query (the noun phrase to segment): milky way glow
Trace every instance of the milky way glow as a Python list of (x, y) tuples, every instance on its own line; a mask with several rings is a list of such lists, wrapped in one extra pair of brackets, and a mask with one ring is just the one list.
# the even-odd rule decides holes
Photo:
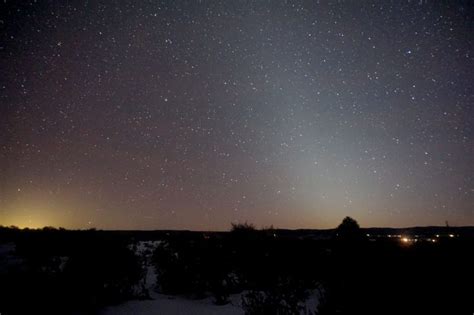
[(231, 222), (246, 220), (260, 226), (291, 228), (326, 228), (336, 226), (344, 216), (354, 217), (363, 226), (445, 225), (474, 225), (474, 212), (473, 7), (467, 1), (404, 1), (356, 2), (348, 1), (193, 1), (110, 2), (53, 1), (47, 2), (9, 1), (1, 4), (0, 117), (0, 225), (52, 225), (72, 228), (228, 230)]

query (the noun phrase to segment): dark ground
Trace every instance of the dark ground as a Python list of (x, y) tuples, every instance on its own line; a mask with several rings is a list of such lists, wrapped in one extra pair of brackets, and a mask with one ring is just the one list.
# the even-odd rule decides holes
[[(311, 290), (319, 288), (322, 296), (318, 314), (472, 314), (474, 310), (474, 238), (473, 227), (459, 228), (435, 227), (406, 229), (304, 230), (256, 230), (251, 226), (241, 225), (228, 232), (150, 231), (73, 231), (49, 228), (40, 230), (0, 229), (0, 243), (5, 250), (0, 251), (0, 314), (36, 314), (93, 313), (105, 306), (129, 299), (147, 298), (147, 292), (141, 285), (145, 272), (144, 260), (135, 254), (132, 245), (145, 240), (162, 240), (162, 245), (153, 250), (151, 263), (157, 267), (160, 292), (199, 298), (212, 295), (216, 304), (226, 304), (229, 294), (246, 291), (243, 300), (244, 309), (249, 314), (294, 314), (300, 311), (301, 305)], [(388, 234), (419, 238), (416, 242), (403, 243), (399, 237), (388, 238)], [(426, 239), (435, 238), (435, 243)]]

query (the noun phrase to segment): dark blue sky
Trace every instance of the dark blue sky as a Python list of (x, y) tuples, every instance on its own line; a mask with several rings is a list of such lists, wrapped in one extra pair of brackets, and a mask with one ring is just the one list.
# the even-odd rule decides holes
[(447, 219), (452, 225), (474, 225), (474, 183), (473, 4), (468, 1), (146, 1), (50, 1), (9, 3), (1, 3), (0, 88), (0, 224), (38, 227), (48, 225), (76, 228), (141, 229), (168, 228), (210, 230), (229, 228), (230, 222), (247, 220), (262, 225), (292, 228), (324, 228), (336, 226), (347, 214), (357, 219), (362, 226), (443, 225)]

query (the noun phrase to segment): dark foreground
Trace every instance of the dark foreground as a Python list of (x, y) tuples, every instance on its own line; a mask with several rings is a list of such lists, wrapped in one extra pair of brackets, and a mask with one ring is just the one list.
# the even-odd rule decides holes
[[(150, 294), (144, 284), (146, 269), (153, 265), (157, 272), (156, 291), (198, 299), (211, 296), (215, 304), (226, 304), (230, 294), (242, 292), (242, 306), (246, 314), (299, 314), (304, 311), (303, 304), (310, 292), (319, 292), (319, 306), (310, 313), (320, 314), (474, 314), (474, 241), (471, 228), (446, 230), (436, 228), (405, 231), (376, 229), (368, 230), (361, 229), (313, 231), (256, 230), (247, 225), (234, 226), (233, 232), (219, 233), (156, 231), (73, 231), (52, 229), (26, 230), (0, 228), (0, 314), (94, 314), (106, 306), (132, 299), (148, 299)], [(155, 241), (156, 246), (143, 247), (141, 241)]]

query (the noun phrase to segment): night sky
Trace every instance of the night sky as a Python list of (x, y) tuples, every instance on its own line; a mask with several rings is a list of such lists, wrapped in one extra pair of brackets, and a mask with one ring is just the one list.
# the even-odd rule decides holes
[(250, 221), (256, 225), (286, 228), (334, 228), (346, 215), (354, 218), (363, 226), (388, 226), (443, 225), (474, 225), (474, 7), (471, 1), (174, 1), (7, 1), (0, 3), (0, 224), (26, 227), (59, 226), (69, 228), (226, 230), (232, 222)]

